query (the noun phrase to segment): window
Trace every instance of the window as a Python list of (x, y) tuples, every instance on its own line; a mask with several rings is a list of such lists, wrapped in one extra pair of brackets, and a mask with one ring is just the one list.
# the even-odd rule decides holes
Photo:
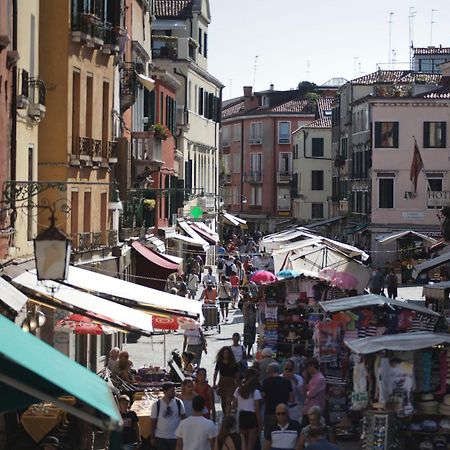
[(340, 141), (341, 146), (340, 155), (346, 158), (347, 158), (348, 154), (348, 138), (346, 137), (347, 138), (342, 138)]
[(324, 207), (323, 203), (312, 203), (311, 206), (311, 218), (314, 219), (323, 219), (324, 215)]
[(240, 205), (240, 200), (241, 202), (240, 195), (240, 190), (239, 186), (233, 186), (232, 191), (232, 204), (235, 205)]
[(250, 134), (249, 143), (252, 144), (261, 144), (262, 142), (262, 122), (251, 122), (250, 127)]
[(312, 138), (312, 157), (324, 157), (324, 139), (322, 138)]
[(261, 98), (261, 106), (264, 107), (268, 107), (269, 105), (269, 96), (265, 95), (264, 94)]
[(230, 154), (226, 154), (222, 156), (222, 158), (223, 170), (225, 174), (229, 174), (230, 172)]
[(206, 59), (208, 55), (208, 35), (205, 31), (204, 33), (203, 48), (204, 49), (203, 54)]
[(84, 207), (83, 226), (83, 230), (85, 233), (91, 231), (91, 193), (89, 192), (85, 192), (84, 195), (84, 202), (83, 209)]
[(204, 90), (203, 88), (199, 88), (198, 99), (198, 111), (197, 111), (199, 115), (203, 115), (204, 109)]
[(446, 122), (424, 122), (424, 148), (446, 148)]
[(375, 122), (375, 148), (398, 148), (399, 143), (398, 142), (399, 126), (399, 122)]
[(262, 204), (262, 187), (260, 186), (252, 186), (251, 190), (250, 203), (251, 206), (261, 206)]
[(240, 153), (234, 153), (232, 159), (232, 165), (233, 173), (238, 174), (241, 172), (241, 157)]
[(262, 153), (254, 153), (250, 154), (250, 171), (253, 173), (259, 173), (259, 175), (262, 171)]
[(279, 154), (279, 173), (282, 175), (290, 175), (292, 171), (292, 153), (288, 152), (284, 152)]
[(290, 211), (291, 204), (290, 193), (290, 188), (288, 187), (281, 187), (283, 188), (278, 188), (278, 211)]
[(203, 29), (199, 28), (198, 33), (198, 40), (199, 50), (199, 54), (202, 54), (203, 50), (203, 43), (202, 34), (203, 36), (202, 30)]
[(441, 177), (430, 175), (427, 176), (429, 190), (432, 192), (440, 192), (442, 191), (443, 183), (443, 179), (441, 175)]
[(284, 122), (278, 122), (278, 140), (279, 144), (289, 144), (290, 142), (290, 138), (291, 134), (290, 129), (291, 131), (291, 126), (290, 122), (282, 121)]
[(311, 189), (314, 191), (322, 191), (324, 188), (324, 172), (321, 170), (313, 170), (311, 173)]
[(379, 185), (378, 196), (378, 207), (381, 208), (391, 209), (394, 208), (394, 178), (379, 178), (378, 181)]
[(233, 125), (233, 141), (237, 142), (241, 141), (241, 124), (239, 123), (237, 123)]
[(224, 126), (221, 131), (222, 142), (222, 146), (226, 147), (230, 145), (230, 130), (229, 126)]
[(148, 131), (152, 125), (155, 125), (156, 121), (156, 96), (154, 91), (149, 91), (145, 88), (144, 95), (144, 119), (146, 118), (146, 121), (144, 120), (144, 131)]
[(86, 129), (86, 137), (92, 138), (93, 126), (93, 74), (89, 73), (88, 72), (86, 80), (86, 95), (85, 99), (86, 109), (85, 117)]
[[(33, 204), (32, 197), (28, 195), (27, 206), (27, 240), (30, 241), (34, 238), (34, 230)], [(31, 182), (34, 180), (33, 171), (34, 173), (34, 149), (33, 145), (28, 145), (28, 181)]]

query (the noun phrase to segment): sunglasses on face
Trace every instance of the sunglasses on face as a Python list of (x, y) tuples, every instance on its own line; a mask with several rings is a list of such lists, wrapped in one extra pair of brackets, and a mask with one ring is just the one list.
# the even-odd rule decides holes
[(283, 416), (287, 415), (287, 412), (277, 412), (276, 415), (279, 416)]

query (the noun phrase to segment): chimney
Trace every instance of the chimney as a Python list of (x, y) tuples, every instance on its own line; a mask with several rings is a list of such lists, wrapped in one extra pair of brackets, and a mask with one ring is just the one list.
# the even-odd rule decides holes
[(258, 99), (253, 94), (253, 87), (251, 86), (245, 86), (243, 87), (244, 93), (244, 99), (245, 103), (244, 105), (244, 109), (247, 110), (253, 109), (259, 106), (258, 103)]
[(272, 83), (271, 82), (269, 90), (272, 91), (274, 91), (274, 84)]

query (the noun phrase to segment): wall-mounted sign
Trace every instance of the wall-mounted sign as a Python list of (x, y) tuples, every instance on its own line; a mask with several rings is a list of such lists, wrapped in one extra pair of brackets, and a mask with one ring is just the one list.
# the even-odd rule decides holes
[(406, 221), (413, 221), (424, 220), (425, 216), (425, 213), (423, 212), (418, 211), (415, 211), (411, 212), (402, 212), (402, 219)]
[(427, 207), (434, 208), (432, 207), (437, 207), (439, 208), (445, 206), (450, 206), (450, 191), (429, 191), (428, 189), (427, 196)]

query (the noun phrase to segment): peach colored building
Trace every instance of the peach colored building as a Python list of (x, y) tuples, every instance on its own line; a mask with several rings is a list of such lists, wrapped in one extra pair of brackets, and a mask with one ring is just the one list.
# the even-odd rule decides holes
[[(380, 246), (377, 239), (381, 235), (396, 231), (413, 230), (434, 237), (441, 237), (439, 214), (440, 207), (450, 205), (450, 146), (447, 130), (450, 123), (450, 92), (448, 85), (433, 92), (413, 97), (378, 99), (370, 100), (373, 142), (371, 192), (371, 221), (373, 261), (379, 265), (394, 259), (396, 242), (390, 246)], [(414, 137), (417, 141), (423, 163), (423, 169), (418, 176), (417, 191), (409, 177), (413, 157)]]
[(316, 88), (317, 96), (308, 96), (298, 90), (275, 91), (271, 85), (270, 90), (254, 93), (251, 87), (244, 87), (244, 96), (226, 102), (222, 110), (222, 122), (220, 146), (221, 150), (220, 183), (223, 187), (222, 196), (225, 208), (247, 220), (250, 229), (270, 232), (281, 229), (294, 220), (292, 205), (292, 191), (298, 183), (296, 175), (293, 170), (292, 132), (302, 126), (318, 118), (321, 102), (316, 97), (334, 95), (335, 88)]

